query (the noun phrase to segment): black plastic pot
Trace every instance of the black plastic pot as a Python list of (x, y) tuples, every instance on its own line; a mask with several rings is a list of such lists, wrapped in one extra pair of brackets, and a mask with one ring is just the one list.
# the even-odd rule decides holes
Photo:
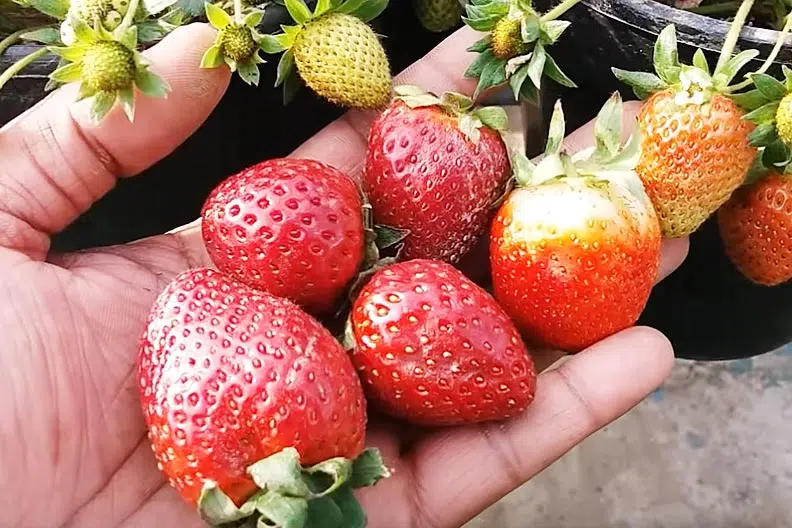
[[(261, 68), (262, 78), (258, 88), (247, 86), (235, 76), (224, 98), (203, 126), (174, 152), (138, 177), (124, 180), (72, 225), (53, 239), (53, 249), (60, 251), (120, 243), (163, 232), (190, 221), (198, 216), (203, 201), (213, 187), (227, 176), (260, 160), (287, 155), (308, 138), (340, 115), (344, 111), (320, 99), (304, 87), (288, 106), (283, 107), (281, 90), (274, 88), (274, 63)], [(394, 71), (400, 71), (434, 47), (447, 34), (432, 34), (422, 29), (413, 16), (409, 2), (395, 1), (374, 23), (375, 29), (381, 34)], [(24, 76), (13, 80), (0, 91), (0, 126), (32, 106), (45, 95), (46, 76), (55, 68), (55, 59), (39, 60), (24, 71)], [(274, 5), (268, 8), (263, 31), (272, 32), (289, 19), (284, 7)], [(0, 70), (34, 50), (36, 46), (20, 45), (10, 48), (0, 59)], [(250, 126), (250, 115), (261, 116)]]
[[(708, 360), (748, 357), (769, 352), (792, 341), (792, 284), (771, 288), (753, 285), (739, 274), (724, 255), (714, 218), (709, 220), (701, 230), (692, 236), (689, 257), (680, 269), (655, 289), (641, 322), (656, 327), (669, 336), (679, 357)], [(542, 113), (547, 121), (554, 101), (562, 96), (570, 128), (579, 126), (592, 119), (608, 96), (618, 89), (626, 99), (636, 99), (630, 89), (620, 85), (611, 72), (611, 66), (629, 70), (652, 71), (652, 50), (658, 34), (667, 24), (675, 23), (681, 60), (690, 61), (697, 47), (704, 50), (712, 67), (728, 30), (728, 23), (676, 9), (651, 0), (584, 0), (564, 16), (573, 23), (553, 50), (554, 57), (580, 88), (568, 91), (548, 82), (543, 95)], [(746, 26), (738, 45), (739, 49), (758, 49), (761, 57), (749, 67), (755, 69), (769, 53), (779, 35), (776, 31)], [(792, 48), (784, 47), (770, 73), (778, 74), (781, 64), (792, 61)], [(546, 10), (550, 2), (539, 6)]]

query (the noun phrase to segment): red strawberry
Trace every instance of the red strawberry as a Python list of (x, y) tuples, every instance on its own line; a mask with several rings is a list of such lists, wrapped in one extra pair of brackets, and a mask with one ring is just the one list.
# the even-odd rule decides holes
[(745, 277), (758, 284), (768, 286), (778, 285), (792, 279), (792, 177), (788, 174), (772, 172), (751, 184), (738, 188), (728, 201), (718, 212), (717, 217), (721, 236), (728, 257)]
[(206, 248), (218, 269), (254, 287), (291, 300), (315, 314), (327, 312), (335, 304), (362, 264), (364, 255), (364, 229), (361, 196), (355, 182), (339, 170), (312, 160), (276, 159), (262, 162), (228, 178), (212, 191), (204, 205), (202, 229)]
[(401, 86), (396, 91), (400, 96), (380, 115), (371, 128), (363, 180), (364, 189), (373, 207), (375, 221), (409, 232), (402, 251), (403, 259), (425, 258), (457, 263), (485, 232), (496, 200), (502, 194), (511, 174), (507, 148), (499, 133), (507, 128), (507, 116), (501, 108), (474, 108), (471, 100), (458, 94), (446, 94), (440, 99), (415, 87)]
[(370, 399), (387, 413), (414, 423), (426, 425), (451, 425), (502, 419), (519, 414), (533, 401), (537, 374), (532, 359), (509, 318), (489, 294), (464, 276), (459, 270), (444, 262), (417, 259), (391, 265), (375, 273), (363, 289), (353, 305), (347, 337), (352, 359), (358, 370)]
[(659, 221), (633, 169), (640, 153), (640, 141), (634, 138), (624, 151), (620, 147), (621, 104), (617, 93), (603, 109), (597, 123), (598, 148), (571, 159), (559, 150), (563, 136), (563, 118), (560, 105), (556, 105), (546, 157), (533, 171), (531, 185), (521, 187), (512, 192), (500, 209), (492, 225), (490, 253), (495, 296), (523, 333), (526, 340), (537, 345), (575, 352), (635, 323), (645, 306), (658, 272), (661, 242)]
[[(316, 464), (335, 457), (344, 457), (346, 465), (363, 453), (366, 421), (365, 401), (361, 386), (350, 360), (333, 336), (311, 317), (289, 301), (253, 289), (214, 270), (200, 269), (182, 273), (162, 292), (153, 305), (141, 345), (138, 372), (139, 389), (150, 441), (159, 466), (175, 489), (190, 503), (198, 504), (207, 521), (230, 520), (218, 512), (218, 501), (241, 516), (245, 511), (236, 509), (271, 479), (284, 477), (272, 471), (297, 459), (303, 464)], [(276, 493), (279, 485), (272, 481), (267, 488)]]

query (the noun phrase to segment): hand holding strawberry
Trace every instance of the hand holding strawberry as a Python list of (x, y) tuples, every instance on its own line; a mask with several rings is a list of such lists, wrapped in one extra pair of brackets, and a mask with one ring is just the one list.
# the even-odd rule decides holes
[[(57, 526), (204, 526), (196, 512), (166, 481), (149, 446), (138, 390), (137, 353), (149, 310), (166, 285), (184, 271), (211, 265), (198, 224), (126, 245), (63, 255), (49, 254), (49, 235), (62, 229), (112, 187), (117, 178), (134, 175), (170, 152), (200, 125), (223, 94), (229, 80), (228, 69), (199, 69), (204, 50), (211, 46), (217, 33), (202, 24), (178, 29), (144, 55), (172, 89), (168, 101), (148, 97), (139, 101), (134, 125), (115, 108), (99, 126), (93, 126), (85, 106), (73, 104), (77, 86), (65, 86), (0, 132), (0, 187), (19, 190), (0, 199), (0, 282), (5, 302), (0, 303), (0, 368), (12, 374), (0, 390), (0, 428), (13, 431), (0, 452), (0, 482), (6, 493), (0, 521), (1, 526), (36, 526), (42, 523), (42, 504), (47, 504), (46, 523)], [(482, 425), (427, 433), (371, 416), (365, 444), (378, 448), (392, 476), (357, 494), (372, 528), (416, 525), (459, 526), (590, 435), (631, 408), (662, 382), (673, 359), (669, 343), (654, 330), (635, 328), (613, 336), (538, 376), (534, 403), (506, 424)], [(436, 75), (439, 60), (447, 71), (463, 72), (469, 58), (462, 52), (476, 37), (464, 28), (398, 80), (402, 84), (418, 84), (435, 90), (468, 93), (474, 88), (469, 83), (450, 84)], [(294, 154), (319, 160), (347, 173), (365, 157), (352, 118), (344, 118), (320, 133)], [(684, 240), (666, 247), (660, 276), (671, 272), (684, 258)], [(543, 371), (549, 358), (538, 356)]]

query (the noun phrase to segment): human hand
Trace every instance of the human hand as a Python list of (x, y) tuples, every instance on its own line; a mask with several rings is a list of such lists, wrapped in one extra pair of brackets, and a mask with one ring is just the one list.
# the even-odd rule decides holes
[[(198, 224), (130, 244), (61, 255), (49, 254), (49, 236), (65, 227), (112, 187), (117, 178), (135, 175), (168, 154), (200, 125), (223, 95), (230, 79), (227, 70), (199, 70), (201, 51), (213, 43), (214, 32), (202, 24), (180, 28), (146, 54), (173, 89), (168, 100), (140, 99), (134, 124), (115, 111), (99, 126), (93, 127), (83, 106), (73, 104), (73, 87), (66, 86), (0, 131), (0, 291), (4, 300), (0, 307), (0, 368), (6, 375), (0, 402), (2, 526), (200, 526), (198, 515), (166, 484), (150, 450), (139, 402), (135, 374), (138, 344), (151, 303), (172, 277), (189, 268), (211, 265), (203, 247)], [(672, 349), (664, 337), (652, 329), (634, 328), (618, 334), (545, 371), (539, 378), (536, 400), (522, 416), (507, 422), (429, 432), (395, 427), (373, 416), (367, 442), (379, 448), (395, 475), (360, 493), (371, 527), (457, 527), (543, 469), (589, 435), (630, 409), (663, 381), (672, 365)], [(465, 27), (396, 80), (435, 91), (454, 90), (471, 94), (474, 85), (461, 76), (471, 57), (464, 51), (476, 35)], [(318, 159), (354, 175), (360, 172), (370, 114), (351, 113), (320, 132), (292, 155)], [(688, 241), (677, 240), (665, 243), (660, 274), (665, 277), (684, 260)], [(592, 136), (590, 125), (567, 138), (572, 151), (586, 146)], [(557, 357), (542, 354), (535, 358), (539, 370), (548, 367)], [(636, 106), (627, 104), (625, 120), (633, 118)]]

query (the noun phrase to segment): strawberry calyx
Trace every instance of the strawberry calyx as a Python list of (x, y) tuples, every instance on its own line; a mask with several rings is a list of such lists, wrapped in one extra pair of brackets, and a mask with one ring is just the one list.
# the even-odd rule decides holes
[(354, 16), (367, 23), (378, 17), (388, 5), (388, 0), (377, 0), (373, 1), (359, 0), (318, 0), (312, 12), (303, 0), (284, 0), (284, 4), (295, 24), (281, 26), (282, 32), (274, 35), (264, 35), (261, 40), (262, 49), (268, 54), (282, 54), (277, 67), (277, 74), (275, 87), (283, 87), (283, 103), (288, 105), (302, 85), (301, 79), (296, 70), (294, 53), (293, 49), (298, 38), (307, 24), (320, 19), (338, 13)]
[[(655, 43), (653, 58), (655, 73), (628, 71), (613, 67), (612, 71), (618, 80), (631, 87), (638, 98), (644, 100), (659, 91), (670, 89), (675, 93), (675, 102), (681, 107), (689, 104), (702, 105), (708, 104), (715, 93), (728, 94), (733, 90), (731, 84), (737, 74), (760, 53), (756, 50), (745, 50), (722, 62), (712, 72), (702, 49), (696, 49), (691, 65), (680, 64), (675, 25), (669, 24), (660, 33)], [(741, 25), (733, 24), (732, 28), (741, 29)]]
[(560, 100), (556, 101), (549, 126), (548, 137), (543, 157), (536, 165), (529, 161), (530, 165), (526, 178), (516, 183), (521, 186), (539, 185), (554, 180), (566, 178), (586, 178), (592, 186), (601, 186), (611, 184), (620, 185), (636, 197), (647, 207), (651, 206), (648, 196), (635, 170), (640, 158), (641, 148), (641, 136), (639, 131), (634, 131), (625, 144), (621, 143), (623, 108), (620, 94), (616, 91), (606, 102), (598, 113), (594, 126), (595, 146), (570, 155), (562, 146), (565, 135), (565, 120)]
[(246, 472), (258, 487), (258, 491), (239, 507), (219, 487), (215, 481), (206, 480), (198, 501), (198, 510), (203, 520), (211, 526), (226, 526), (244, 521), (252, 521), (251, 525), (287, 528), (363, 528), (366, 523), (366, 514), (354, 496), (353, 489), (372, 486), (391, 474), (385, 466), (378, 450), (373, 448), (366, 449), (353, 461), (342, 457), (332, 458), (308, 467), (302, 467), (297, 449), (290, 447), (248, 466)]
[(206, 16), (210, 23), (218, 32), (214, 44), (204, 53), (201, 63), (201, 67), (210, 69), (226, 64), (231, 72), (237, 72), (246, 84), (257, 86), (260, 79), (260, 73), (258, 65), (266, 62), (260, 54), (263, 49), (262, 41), (263, 37), (256, 29), (263, 19), (264, 11), (259, 9), (250, 11), (242, 18), (239, 10), (234, 19), (223, 9), (210, 3), (205, 3)]
[(465, 77), (479, 79), (474, 94), (474, 99), (487, 90), (508, 83), (516, 100), (522, 99), (538, 105), (542, 78), (546, 76), (562, 86), (576, 88), (576, 84), (563, 72), (548, 51), (549, 47), (557, 42), (571, 22), (556, 19), (576, 4), (580, 0), (565, 0), (543, 16), (533, 8), (531, 0), (470, 0), (466, 7), (466, 16), (462, 19), (471, 29), (488, 34), (466, 50), (479, 54), (464, 73)]
[(110, 33), (97, 19), (93, 28), (73, 13), (69, 21), (74, 31), (74, 40), (69, 46), (49, 46), (48, 50), (61, 57), (64, 64), (50, 74), (50, 79), (58, 83), (80, 82), (77, 100), (91, 100), (91, 117), (94, 122), (100, 122), (118, 100), (130, 122), (134, 120), (135, 98), (135, 88), (152, 97), (165, 97), (170, 90), (169, 84), (149, 69), (150, 63), (137, 49), (138, 41), (137, 26), (120, 25)]

